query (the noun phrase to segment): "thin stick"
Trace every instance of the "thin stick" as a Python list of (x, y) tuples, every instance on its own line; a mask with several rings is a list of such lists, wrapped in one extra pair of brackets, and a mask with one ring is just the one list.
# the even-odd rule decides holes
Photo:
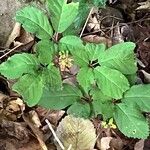
[(22, 45), (24, 44), (19, 44), (19, 45), (15, 47), (0, 57), (0, 60), (15, 50)]
[(47, 124), (53, 135), (56, 140), (61, 148), (63, 150), (65, 149), (63, 145), (57, 136), (50, 123), (47, 119), (45, 121)]
[(80, 39), (84, 31), (90, 17), (93, 11), (94, 7), (92, 7), (87, 18), (85, 23), (80, 34)]
[(71, 150), (72, 146), (72, 144), (70, 144), (68, 149), (66, 150)]

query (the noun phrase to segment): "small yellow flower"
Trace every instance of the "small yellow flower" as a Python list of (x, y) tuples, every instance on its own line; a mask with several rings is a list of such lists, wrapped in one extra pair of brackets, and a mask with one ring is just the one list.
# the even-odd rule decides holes
[(109, 122), (108, 123), (104, 121), (103, 120), (101, 124), (103, 128), (109, 128), (116, 129), (117, 128), (115, 124), (113, 122), (113, 118), (109, 119)]
[(71, 68), (73, 59), (71, 58), (68, 51), (64, 52), (62, 51), (63, 52), (59, 52), (59, 63), (60, 69), (61, 71), (65, 71), (70, 68)]
[(103, 120), (101, 124), (103, 128), (108, 128), (108, 124), (104, 121)]
[(113, 118), (111, 118), (108, 123), (109, 127), (114, 129), (118, 128), (116, 126), (113, 122)]

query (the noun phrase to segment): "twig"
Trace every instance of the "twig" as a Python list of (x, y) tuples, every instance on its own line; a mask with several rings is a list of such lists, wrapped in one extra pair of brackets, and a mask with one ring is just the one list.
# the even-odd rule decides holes
[(57, 136), (50, 123), (46, 118), (45, 121), (47, 124), (53, 135), (56, 140), (61, 148), (63, 150), (65, 149), (63, 145)]
[(15, 50), (22, 45), (24, 44), (20, 44), (18, 45), (6, 53), (0, 57), (0, 60)]
[(70, 144), (68, 149), (66, 150), (71, 150), (72, 146), (72, 144)]
[(94, 7), (92, 7), (87, 18), (85, 23), (80, 34), (80, 39), (84, 31), (90, 17), (93, 11)]
[[(149, 21), (150, 19), (150, 18), (146, 18), (148, 19), (143, 19), (139, 20), (126, 23), (119, 23), (119, 25), (121, 25), (125, 24), (130, 25), (131, 24), (140, 22), (145, 21)], [(104, 32), (103, 29), (99, 29), (99, 30), (91, 32), (92, 33), (87, 33), (83, 35), (85, 36), (98, 33), (101, 32), (105, 33)], [(116, 25), (112, 27), (106, 27), (105, 30), (111, 30), (117, 27), (118, 25)], [(106, 34), (105, 35), (108, 37)]]

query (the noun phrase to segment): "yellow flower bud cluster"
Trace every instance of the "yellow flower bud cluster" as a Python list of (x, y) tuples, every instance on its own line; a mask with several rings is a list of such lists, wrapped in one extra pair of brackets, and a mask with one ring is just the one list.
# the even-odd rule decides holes
[(109, 128), (116, 129), (117, 128), (115, 124), (113, 122), (113, 118), (109, 119), (109, 122), (108, 123), (104, 121), (103, 120), (101, 124), (103, 128)]
[(59, 51), (59, 63), (58, 61), (60, 68), (61, 71), (66, 71), (70, 68), (72, 68), (70, 67), (74, 64), (72, 64), (73, 60), (69, 54), (69, 52), (67, 51), (63, 52), (65, 51), (61, 51), (60, 53)]

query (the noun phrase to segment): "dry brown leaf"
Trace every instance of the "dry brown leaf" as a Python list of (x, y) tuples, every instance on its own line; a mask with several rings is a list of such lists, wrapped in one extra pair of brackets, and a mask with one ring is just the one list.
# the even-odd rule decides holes
[(17, 37), (21, 36), (20, 35), (21, 24), (17, 22), (16, 22), (12, 31), (12, 32), (9, 37), (7, 41), (5, 46), (9, 48), (11, 44), (12, 42), (13, 44), (13, 42), (16, 38)]
[(0, 108), (3, 109), (3, 104), (4, 100), (8, 99), (8, 96), (2, 93), (0, 93)]
[(144, 146), (144, 140), (141, 140), (137, 142), (134, 147), (134, 150), (143, 150)]
[(36, 113), (37, 112), (39, 117), (42, 121), (40, 122), (42, 122), (46, 119), (48, 119), (53, 125), (57, 125), (58, 121), (61, 119), (65, 112), (66, 111), (60, 110), (50, 110), (45, 108), (39, 107), (37, 107), (36, 109)]
[(106, 150), (110, 148), (110, 144), (109, 146), (111, 139), (112, 141), (112, 137), (103, 137), (102, 139), (101, 137), (100, 150)]
[[(71, 150), (89, 150), (93, 149), (96, 141), (96, 132), (94, 127), (91, 121), (86, 119), (80, 118), (76, 118), (70, 115), (71, 116), (67, 116), (62, 120), (57, 128), (56, 134), (57, 136), (60, 140), (66, 149), (71, 145), (73, 145), (72, 146)], [(59, 145), (56, 142), (57, 149), (59, 150), (61, 149)]]
[(8, 136), (13, 137), (17, 139), (22, 143), (26, 143), (29, 139), (29, 132), (23, 123), (20, 123), (6, 120), (2, 120), (1, 126), (5, 134), (5, 136)]
[(21, 99), (19, 98), (15, 99), (17, 100), (10, 100), (7, 105), (6, 110), (7, 111), (13, 113), (20, 112), (19, 116), (20, 115), (21, 115), (25, 109), (25, 105)]
[(120, 30), (120, 27), (118, 23), (114, 29), (113, 34), (112, 40), (113, 38), (112, 42), (113, 40), (113, 45), (123, 42), (124, 42), (124, 40), (122, 34)]
[(145, 82), (148, 83), (150, 83), (150, 74), (143, 70), (140, 71), (143, 73)]
[[(34, 138), (31, 139), (26, 143), (21, 144), (18, 140), (16, 140), (13, 138), (8, 138), (8, 137), (5, 139), (1, 139), (0, 137), (0, 150), (42, 150), (37, 140)], [(49, 146), (49, 150), (57, 150), (53, 148), (55, 147)]]
[(26, 116), (24, 115), (22, 116), (24, 120), (31, 129), (36, 136), (38, 141), (39, 141), (40, 147), (41, 145), (42, 150), (48, 150), (46, 145), (43, 140), (43, 133), (39, 130), (40, 129), (35, 126), (34, 125), (30, 119), (29, 116)]
[(34, 37), (28, 32), (27, 32), (23, 29), (21, 29), (21, 33), (20, 36), (15, 40), (18, 41), (21, 43), (26, 44), (34, 40)]
[(22, 114), (25, 109), (25, 105), (24, 105), (22, 100), (19, 98), (15, 99), (5, 95), (1, 93), (0, 94), (0, 116), (1, 114), (0, 120), (4, 119), (8, 120), (15, 121), (18, 119), (16, 118), (20, 118)]
[(89, 36), (85, 36), (81, 39), (83, 39), (83, 41), (93, 43), (99, 44), (100, 43), (104, 43), (107, 47), (111, 47), (112, 45), (112, 40), (108, 39), (109, 38), (102, 37), (95, 35), (87, 35)]
[(123, 141), (119, 138), (114, 138), (110, 141), (110, 145), (109, 143), (111, 149), (114, 150), (122, 150), (124, 145)]
[(30, 141), (19, 148), (16, 150), (42, 150), (40, 145), (37, 140), (32, 138)]
[(98, 20), (98, 16), (97, 18), (98, 14), (97, 16), (98, 12), (98, 8), (94, 7), (92, 10), (91, 14), (88, 20), (87, 25), (86, 27), (89, 32), (92, 31), (90, 30), (96, 31), (100, 30), (100, 24)]
[(95, 16), (92, 17), (92, 15), (89, 19), (87, 26), (87, 30), (90, 32), (91, 30), (95, 31), (99, 31), (100, 29), (100, 23), (98, 21), (97, 17)]
[(37, 113), (33, 110), (29, 112), (29, 115), (32, 121), (37, 128), (39, 128), (41, 125), (41, 123)]
[(6, 138), (8, 139), (0, 139), (0, 150), (17, 150), (16, 146), (9, 140), (11, 139)]

